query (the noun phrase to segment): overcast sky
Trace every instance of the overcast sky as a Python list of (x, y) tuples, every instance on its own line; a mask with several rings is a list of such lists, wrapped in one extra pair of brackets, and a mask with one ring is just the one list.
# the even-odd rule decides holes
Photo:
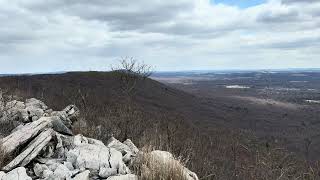
[(106, 70), (121, 57), (133, 57), (155, 67), (156, 70), (196, 70), (229, 69), (305, 68), (314, 67), (320, 68), (320, 0), (155, 0), (0, 0), (0, 73), (50, 72), (76, 70)]

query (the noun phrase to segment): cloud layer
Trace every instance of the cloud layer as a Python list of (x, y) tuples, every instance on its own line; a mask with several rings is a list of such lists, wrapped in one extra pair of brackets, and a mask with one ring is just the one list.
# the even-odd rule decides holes
[(153, 65), (158, 70), (215, 69), (229, 69), (307, 67), (320, 67), (320, 4), (318, 0), (271, 0), (259, 5), (243, 9), (235, 6), (230, 6), (206, 0), (108, 0), (0, 0), (0, 64), (0, 73), (35, 72), (73, 70), (105, 70), (120, 57), (131, 56)]

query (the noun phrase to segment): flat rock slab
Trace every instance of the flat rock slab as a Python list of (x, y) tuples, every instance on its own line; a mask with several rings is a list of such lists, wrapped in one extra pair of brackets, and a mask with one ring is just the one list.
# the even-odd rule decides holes
[(5, 149), (7, 153), (10, 153), (14, 151), (19, 146), (24, 144), (34, 137), (38, 135), (39, 132), (47, 127), (52, 125), (51, 122), (51, 118), (49, 117), (43, 117), (36, 121), (25, 125), (18, 130), (6, 137), (1, 140), (2, 145)]
[(6, 166), (2, 169), (5, 171), (9, 171), (14, 168), (18, 166), (18, 165), (23, 166), (27, 165), (30, 161), (34, 159), (39, 153), (48, 143), (52, 138), (53, 131), (52, 129), (48, 129), (37, 136), (27, 147), (27, 148), (12, 161)]

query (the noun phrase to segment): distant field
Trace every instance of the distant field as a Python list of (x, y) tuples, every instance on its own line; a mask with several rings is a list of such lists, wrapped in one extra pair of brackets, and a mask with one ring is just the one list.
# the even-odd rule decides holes
[(168, 85), (193, 94), (208, 100), (208, 106), (216, 107), (219, 106), (235, 110), (224, 116), (232, 127), (238, 127), (254, 131), (257, 135), (270, 141), (282, 141), (290, 149), (297, 152), (304, 152), (304, 141), (309, 138), (311, 142), (312, 156), (317, 157), (320, 147), (320, 72), (316, 71), (285, 71), (281, 72), (261, 71), (255, 71), (251, 72), (217, 72), (179, 73), (162, 73), (156, 74), (153, 78)]

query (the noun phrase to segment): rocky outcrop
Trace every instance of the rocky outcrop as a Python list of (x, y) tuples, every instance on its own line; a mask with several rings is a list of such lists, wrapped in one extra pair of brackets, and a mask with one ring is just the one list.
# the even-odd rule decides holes
[[(0, 171), (0, 180), (18, 179), (21, 180), (40, 179), (49, 180), (53, 179), (82, 180), (96, 179), (119, 180), (137, 180), (138, 176), (133, 174), (130, 169), (138, 154), (141, 154), (139, 150), (130, 139), (121, 142), (113, 137), (105, 144), (101, 141), (83, 136), (84, 135), (73, 135), (72, 130), (72, 126), (79, 115), (79, 110), (75, 105), (70, 105), (61, 111), (55, 111), (51, 110), (42, 102), (33, 98), (25, 101), (11, 101), (3, 105), (1, 109), (4, 115), (0, 121), (16, 121), (21, 122), (19, 126), (13, 130), (11, 134), (0, 140), (3, 148), (8, 154), (17, 153), (19, 154)], [(155, 151), (152, 155), (157, 158), (164, 160), (173, 158), (171, 154), (163, 151)], [(197, 180), (197, 176), (189, 170), (185, 168), (185, 175), (191, 180)]]

